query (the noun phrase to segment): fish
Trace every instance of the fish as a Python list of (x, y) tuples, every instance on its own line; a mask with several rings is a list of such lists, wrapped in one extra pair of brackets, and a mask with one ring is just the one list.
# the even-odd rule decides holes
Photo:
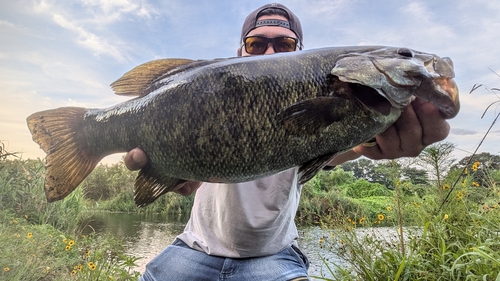
[(399, 118), (404, 107), (417, 97), (430, 102), (438, 108), (444, 118), (453, 118), (458, 114), (460, 106), (458, 88), (454, 80), (454, 67), (451, 59), (402, 47), (374, 46), (344, 46), (323, 48), (261, 56), (205, 60), (173, 59), (167, 58), (147, 62), (134, 68), (111, 84), (114, 93), (134, 98), (105, 109), (65, 107), (37, 112), (27, 117), (27, 124), (34, 140), (47, 155), (45, 159), (46, 173), (44, 187), (48, 203), (63, 199), (79, 185), (105, 156), (139, 147), (148, 155), (148, 165), (139, 171), (134, 187), (134, 201), (138, 207), (146, 206), (162, 195), (189, 181), (228, 183), (245, 182), (277, 173), (293, 167), (299, 167), (299, 183), (303, 184), (309, 180), (337, 155), (372, 139), (391, 125)]

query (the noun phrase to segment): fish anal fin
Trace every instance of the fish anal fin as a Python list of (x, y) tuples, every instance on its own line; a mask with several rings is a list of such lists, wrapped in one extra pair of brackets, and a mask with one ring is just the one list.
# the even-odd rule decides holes
[(138, 177), (137, 177), (135, 181), (134, 186), (134, 198), (135, 204), (139, 207), (145, 207), (153, 202), (162, 195), (170, 191), (175, 190), (180, 185), (186, 182), (186, 180), (164, 176), (160, 176), (151, 165), (149, 165), (140, 170)]
[(304, 184), (311, 179), (331, 161), (338, 153), (330, 153), (332, 154), (327, 154), (314, 159), (307, 162), (300, 166), (299, 169), (298, 176), (299, 174), (299, 184)]
[(187, 59), (159, 59), (142, 64), (125, 73), (125, 74), (110, 85), (117, 95), (132, 96), (140, 96), (144, 95), (143, 91), (155, 80), (167, 72), (176, 68), (193, 62), (193, 60)]
[(49, 202), (60, 200), (64, 198), (72, 192), (90, 173), (102, 158), (91, 154), (83, 143), (82, 138), (75, 134), (83, 121), (83, 116), (86, 110), (83, 108), (67, 107), (34, 113), (27, 118), (27, 122), (34, 141), (47, 153), (46, 159), (45, 190), (46, 197)]
[(278, 120), (282, 123), (286, 130), (294, 134), (303, 135), (304, 133), (309, 134), (314, 134), (319, 132), (332, 124), (345, 118), (345, 113), (341, 110), (335, 110), (342, 108), (345, 103), (345, 99), (337, 97), (317, 97), (295, 103), (279, 113)]

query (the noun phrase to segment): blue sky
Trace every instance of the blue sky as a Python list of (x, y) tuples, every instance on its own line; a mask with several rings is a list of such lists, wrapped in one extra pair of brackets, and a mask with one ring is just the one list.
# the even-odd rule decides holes
[[(0, 1), (0, 140), (4, 141), (8, 151), (21, 152), (23, 158), (44, 157), (44, 153), (31, 139), (25, 120), (28, 115), (37, 111), (64, 106), (77, 106), (99, 108), (108, 107), (126, 99), (113, 94), (108, 85), (136, 65), (151, 60), (161, 58), (209, 59), (234, 56), (238, 47), (241, 25), (247, 14), (268, 1), (138, 0), (83, 0), (77, 1), (19, 0), (15, 1)], [(493, 106), (482, 120), (482, 113), (490, 103), (500, 98), (484, 88), (468, 94), (474, 84), (483, 84), (491, 88), (500, 88), (500, 68), (500, 1), (479, 0), (475, 1), (419, 1), (319, 0), (285, 0), (280, 1), (299, 16), (303, 24), (305, 49), (310, 49), (328, 46), (372, 45), (402, 46), (453, 58), (455, 67), (456, 81), (461, 91), (462, 108), (460, 114), (450, 122), (453, 130), (447, 140), (457, 145), (456, 158), (460, 159), (476, 148), (499, 109)], [(499, 154), (500, 128), (497, 124), (479, 150)], [(106, 161), (116, 161), (121, 156), (113, 156)]]

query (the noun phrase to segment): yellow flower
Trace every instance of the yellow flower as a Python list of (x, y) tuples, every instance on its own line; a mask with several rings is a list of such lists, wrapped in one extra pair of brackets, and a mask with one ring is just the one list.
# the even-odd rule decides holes
[(468, 169), (466, 168), (465, 167), (464, 174), (468, 174)]
[(10, 271), (10, 268), (8, 267), (4, 267), (4, 272), (6, 272)]
[(66, 251), (69, 251), (71, 248), (71, 246), (67, 245), (65, 248)]
[(448, 190), (450, 187), (450, 185), (446, 184), (445, 185), (444, 184), (442, 188), (445, 190)]
[(359, 224), (363, 224), (365, 220), (365, 218), (363, 217), (359, 220)]
[(88, 266), (91, 270), (95, 270), (96, 269), (96, 265), (92, 262), (90, 262), (89, 261)]
[(449, 217), (449, 215), (447, 214), (444, 215), (444, 220), (447, 220)]
[(73, 241), (75, 240), (69, 240), (68, 244), (69, 246), (73, 246), (75, 242)]
[(391, 206), (387, 206), (386, 209), (388, 211), (392, 211), (392, 207)]
[(67, 243), (68, 240), (65, 238), (63, 240), (64, 243)]
[(27, 235), (27, 239), (31, 239), (32, 237), (32, 232), (28, 232)]
[(479, 187), (479, 184), (476, 182), (472, 182), (472, 186), (475, 187)]
[(77, 268), (80, 272), (81, 271), (83, 267), (80, 263)]
[(75, 275), (77, 273), (76, 270), (72, 270), (71, 273), (71, 275)]
[(472, 169), (473, 171), (477, 171), (478, 168), (480, 164), (481, 163), (477, 161), (473, 163), (475, 164), (472, 165)]
[(378, 214), (378, 219), (379, 221), (383, 221), (384, 219), (384, 215), (382, 214)]
[(320, 245), (322, 242), (323, 244), (323, 239), (321, 237), (319, 240)]
[(87, 259), (90, 255), (91, 251), (89, 250), (88, 250), (85, 255), (86, 255)]
[(49, 273), (50, 269), (51, 268), (47, 266), (46, 269), (46, 273)]

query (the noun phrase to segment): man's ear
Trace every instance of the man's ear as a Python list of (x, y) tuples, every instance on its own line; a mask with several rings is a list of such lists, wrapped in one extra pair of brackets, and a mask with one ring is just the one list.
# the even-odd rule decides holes
[(237, 55), (238, 57), (242, 56), (242, 50), (243, 49), (239, 48), (237, 50)]

